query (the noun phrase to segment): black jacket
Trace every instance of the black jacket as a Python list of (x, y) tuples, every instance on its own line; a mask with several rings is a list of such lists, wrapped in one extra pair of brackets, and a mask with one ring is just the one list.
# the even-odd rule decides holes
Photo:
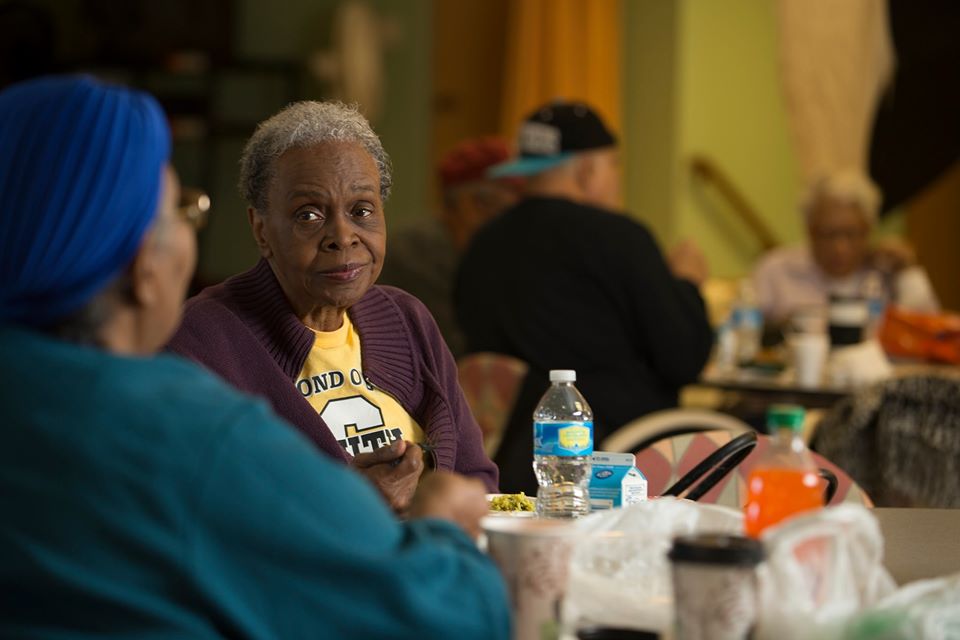
[(478, 231), (460, 264), (455, 291), (457, 317), (466, 335), (468, 352), (490, 351), (508, 354), (526, 361), (531, 366), (495, 460), (501, 469), (501, 491), (536, 491), (532, 470), (532, 412), (548, 384), (549, 369), (576, 369), (578, 386), (595, 413), (595, 445), (617, 428), (646, 413), (676, 405), (679, 386), (695, 381), (708, 357), (713, 338), (702, 299), (694, 284), (674, 278), (647, 227), (621, 214), (560, 199), (528, 198)]

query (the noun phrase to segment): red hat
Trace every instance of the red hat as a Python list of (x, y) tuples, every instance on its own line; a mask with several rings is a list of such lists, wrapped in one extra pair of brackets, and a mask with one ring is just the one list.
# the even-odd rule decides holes
[(503, 139), (496, 137), (486, 137), (465, 140), (461, 142), (442, 157), (438, 169), (441, 186), (445, 188), (469, 182), (485, 179), (489, 167), (503, 162), (511, 155), (507, 144)]

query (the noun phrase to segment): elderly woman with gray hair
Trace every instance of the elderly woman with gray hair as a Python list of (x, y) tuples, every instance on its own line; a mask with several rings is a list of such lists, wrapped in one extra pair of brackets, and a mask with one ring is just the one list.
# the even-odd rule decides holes
[(297, 102), (259, 125), (242, 155), (240, 188), (249, 204), (248, 219), (262, 258), (254, 268), (207, 289), (187, 303), (183, 323), (168, 348), (205, 365), (241, 390), (267, 397), (277, 411), (329, 455), (350, 464), (372, 481), (397, 512), (407, 508), (426, 463), (481, 479), (490, 491), (496, 490), (498, 471), (483, 451), (481, 433), (458, 385), (456, 364), (428, 311), (417, 299), (398, 289), (374, 285), (383, 265), (386, 245), (385, 203), (391, 188), (391, 164), (375, 132), (354, 108), (331, 102)]
[(807, 245), (777, 248), (761, 259), (754, 273), (758, 301), (767, 319), (773, 324), (784, 323), (794, 313), (809, 307), (824, 307), (831, 296), (855, 297), (867, 294), (870, 281), (877, 284), (885, 300), (912, 309), (928, 311), (937, 309), (939, 305), (925, 271), (918, 265), (912, 248), (902, 239), (891, 237), (870, 241), (880, 205), (880, 193), (868, 178), (856, 171), (842, 171), (813, 182), (801, 203), (808, 239)]

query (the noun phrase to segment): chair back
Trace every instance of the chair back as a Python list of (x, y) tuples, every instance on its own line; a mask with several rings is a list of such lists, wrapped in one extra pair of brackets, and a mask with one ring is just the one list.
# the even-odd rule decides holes
[(816, 449), (841, 465), (867, 489), (880, 507), (960, 508), (960, 375), (944, 370), (929, 374), (898, 377), (866, 387), (843, 399), (827, 412), (819, 425), (814, 442)]
[(600, 451), (629, 452), (636, 452), (644, 449), (654, 442), (673, 435), (713, 430), (724, 430), (737, 434), (753, 431), (751, 426), (735, 417), (714, 411), (697, 409), (675, 408), (654, 412), (633, 420), (610, 435), (600, 444)]
[(479, 352), (461, 357), (457, 362), (459, 381), (469, 406), (482, 431), (484, 448), (489, 457), (493, 458), (502, 439), (503, 431), (510, 416), (519, 390), (528, 370), (528, 365), (521, 360), (510, 356), (488, 352)]
[[(607, 438), (601, 445), (603, 451), (635, 452), (636, 466), (648, 478), (648, 495), (659, 496), (708, 457), (746, 431), (751, 431), (750, 427), (735, 418), (714, 412), (678, 409), (659, 412), (630, 423)], [(770, 445), (770, 436), (759, 435), (756, 446), (734, 471), (723, 478), (700, 498), (700, 502), (714, 503), (740, 509), (745, 502), (747, 494), (747, 479), (756, 461)], [(838, 504), (846, 501), (872, 506), (872, 501), (842, 469), (817, 453), (811, 453), (818, 467), (833, 473), (837, 479), (837, 488), (830, 504)], [(710, 428), (711, 423), (722, 428)]]

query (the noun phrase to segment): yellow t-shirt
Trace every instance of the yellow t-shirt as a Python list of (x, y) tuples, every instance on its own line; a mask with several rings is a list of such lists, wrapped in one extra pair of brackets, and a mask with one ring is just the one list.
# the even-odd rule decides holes
[(390, 394), (373, 386), (363, 375), (360, 339), (346, 313), (341, 328), (332, 332), (314, 331), (316, 337), (312, 348), (296, 381), (297, 388), (316, 410), (346, 452), (353, 455), (372, 451), (399, 439), (417, 442), (424, 442), (424, 431)]

